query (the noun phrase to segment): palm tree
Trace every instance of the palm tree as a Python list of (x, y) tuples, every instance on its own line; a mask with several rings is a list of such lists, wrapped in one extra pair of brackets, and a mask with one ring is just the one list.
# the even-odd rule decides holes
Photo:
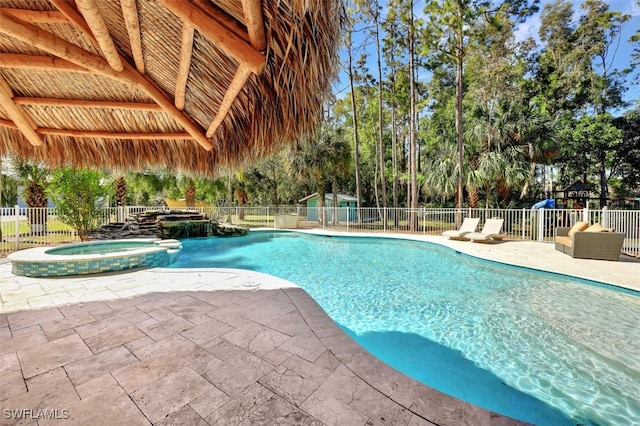
[[(166, 192), (176, 188), (176, 183), (177, 179), (175, 175), (163, 170), (148, 170), (143, 172), (129, 173), (127, 175), (128, 191), (131, 195), (132, 201), (136, 204), (146, 204), (153, 202), (152, 195), (162, 194), (162, 198)], [(182, 195), (176, 195), (178, 199)], [(177, 191), (181, 194), (182, 190)]]
[(30, 223), (32, 233), (39, 234), (46, 231), (47, 212), (48, 200), (46, 189), (49, 172), (44, 166), (23, 161), (16, 158), (13, 161), (13, 168), (18, 179), (26, 185), (24, 192), (26, 205), (32, 209), (28, 209), (28, 216)]
[(427, 160), (425, 168), (428, 172), (424, 177), (423, 192), (428, 195), (445, 199), (457, 195), (457, 179), (458, 173), (457, 152), (456, 147), (452, 144), (444, 144), (440, 150)]
[(535, 162), (539, 157), (538, 151), (544, 142), (549, 140), (549, 130), (543, 117), (533, 111), (522, 108), (509, 101), (498, 101), (490, 108), (480, 107), (475, 109), (469, 121), (467, 140), (470, 146), (465, 155), (475, 176), (468, 176), (467, 180), (473, 178), (485, 191), (485, 207), (488, 208), (491, 204), (493, 190), (497, 191), (503, 203), (506, 203), (513, 188), (520, 188), (522, 197), (526, 191), (528, 183), (533, 177)]
[(126, 180), (124, 176), (119, 176), (115, 181), (114, 185), (115, 187), (116, 204), (118, 207), (127, 205), (126, 199), (127, 195), (127, 184)]
[(236, 184), (235, 190), (235, 194), (238, 206), (238, 220), (244, 220), (245, 214), (244, 210), (244, 206), (248, 201), (248, 194), (245, 188), (246, 184), (244, 174), (244, 170), (241, 169), (236, 172), (235, 178)]
[(187, 177), (184, 182), (183, 186), (184, 190), (185, 202), (187, 207), (194, 208), (196, 199), (196, 187), (195, 183), (193, 179), (189, 177)]
[[(300, 178), (307, 178), (314, 182), (318, 198), (319, 219), (322, 225), (326, 224), (324, 209), (325, 190), (330, 181), (331, 182), (334, 198), (334, 206), (337, 206), (337, 179), (348, 174), (351, 162), (351, 153), (349, 145), (345, 140), (341, 128), (331, 128), (327, 126), (322, 126), (315, 135), (302, 142), (298, 152), (293, 158), (291, 165)], [(338, 216), (334, 214), (334, 222)]]

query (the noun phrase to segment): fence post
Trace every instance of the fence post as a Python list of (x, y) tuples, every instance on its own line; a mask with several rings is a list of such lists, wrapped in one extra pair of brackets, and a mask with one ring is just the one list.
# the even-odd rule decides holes
[(349, 203), (347, 203), (347, 207), (345, 207), (346, 211), (346, 227), (347, 233), (349, 230), (349, 222), (350, 208)]
[(609, 225), (610, 221), (609, 214), (607, 206), (604, 206), (602, 209), (602, 217), (601, 224), (603, 228), (607, 228), (611, 227)]
[(384, 206), (383, 208), (383, 215), (382, 219), (383, 223), (383, 231), (386, 232), (386, 214)]
[(18, 210), (20, 209), (19, 205), (15, 205), (15, 210), (14, 214), (15, 220), (15, 250), (18, 251), (19, 249), (19, 239), (20, 235), (19, 228), (19, 223), (20, 219), (19, 215), (20, 211)]
[(544, 241), (544, 227), (546, 212), (544, 208), (541, 208), (537, 211), (539, 212), (538, 219), (538, 230), (537, 241)]
[(590, 222), (589, 213), (589, 207), (587, 202), (586, 205), (583, 209), (583, 218), (582, 220), (586, 222)]
[(525, 210), (523, 207), (522, 212), (521, 231), (521, 239), (524, 240), (525, 240), (525, 227), (526, 229), (525, 222)]

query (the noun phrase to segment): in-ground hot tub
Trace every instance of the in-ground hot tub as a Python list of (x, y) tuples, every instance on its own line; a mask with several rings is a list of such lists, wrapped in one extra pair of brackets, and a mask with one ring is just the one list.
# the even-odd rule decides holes
[(95, 241), (75, 243), (52, 247), (41, 247), (22, 250), (11, 254), (7, 257), (12, 263), (12, 272), (16, 275), (32, 277), (50, 277), (76, 275), (83, 275), (124, 270), (142, 267), (157, 267), (166, 266), (177, 260), (182, 246), (180, 241), (171, 239), (125, 239), (121, 240)]

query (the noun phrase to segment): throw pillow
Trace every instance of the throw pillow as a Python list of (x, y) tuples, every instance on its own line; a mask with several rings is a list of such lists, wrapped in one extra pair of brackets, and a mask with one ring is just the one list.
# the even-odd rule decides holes
[(604, 229), (599, 223), (595, 223), (584, 230), (584, 232), (603, 232), (604, 230)]
[(589, 228), (589, 223), (585, 221), (578, 221), (580, 222), (576, 222), (568, 232), (568, 236), (572, 236), (576, 232), (584, 231), (588, 226)]

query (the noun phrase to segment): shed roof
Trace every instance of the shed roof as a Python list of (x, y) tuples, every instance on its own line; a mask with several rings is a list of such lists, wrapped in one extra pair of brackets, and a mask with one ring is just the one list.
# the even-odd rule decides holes
[[(342, 194), (338, 193), (337, 196), (338, 201), (355, 202), (357, 202), (357, 198), (354, 196), (346, 194)], [(298, 201), (300, 203), (304, 203), (313, 198), (318, 196), (318, 192), (311, 194)], [(333, 193), (325, 193), (325, 200), (332, 200), (333, 198)]]
[(339, 0), (212, 0), (0, 0), (0, 155), (12, 154), (53, 166), (101, 166), (118, 169), (143, 169), (156, 166), (201, 175), (217, 175), (219, 171), (266, 155), (312, 131), (319, 118), (322, 101), (336, 72), (337, 50), (342, 14)]

